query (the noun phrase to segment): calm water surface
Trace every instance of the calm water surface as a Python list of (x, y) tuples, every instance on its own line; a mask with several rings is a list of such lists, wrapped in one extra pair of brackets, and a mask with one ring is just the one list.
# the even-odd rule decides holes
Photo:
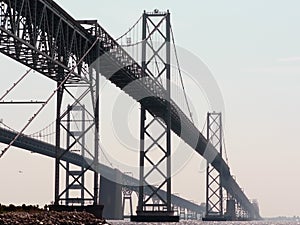
[(259, 221), (241, 222), (209, 222), (195, 221), (191, 221), (185, 220), (187, 221), (181, 221), (178, 223), (135, 223), (124, 221), (108, 221), (113, 225), (123, 225), (121, 224), (130, 225), (240, 225), (238, 224), (245, 225), (300, 225), (300, 221), (266, 221), (268, 220), (263, 221)]

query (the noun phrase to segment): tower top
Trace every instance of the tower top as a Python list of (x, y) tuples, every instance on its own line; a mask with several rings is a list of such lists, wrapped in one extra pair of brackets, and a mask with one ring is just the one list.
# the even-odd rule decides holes
[(154, 16), (162, 16), (166, 15), (170, 13), (169, 10), (165, 11), (160, 11), (160, 10), (156, 8), (157, 9), (155, 9), (152, 11), (146, 12), (148, 11), (144, 10), (144, 14)]

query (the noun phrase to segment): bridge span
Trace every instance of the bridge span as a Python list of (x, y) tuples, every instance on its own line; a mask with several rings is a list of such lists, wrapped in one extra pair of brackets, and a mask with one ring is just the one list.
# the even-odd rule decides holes
[[(138, 192), (139, 181), (133, 177), (128, 175), (121, 172), (116, 169), (110, 167), (100, 163), (97, 165), (93, 165), (92, 159), (82, 157), (82, 156), (72, 152), (66, 151), (65, 149), (61, 149), (61, 154), (64, 153), (63, 160), (78, 166), (81, 166), (97, 172), (104, 177), (113, 177), (116, 172), (117, 171), (122, 175), (120, 182), (122, 184), (131, 184), (131, 186), (127, 186), (133, 191)], [(56, 156), (55, 146), (51, 144), (23, 135), (12, 145), (21, 149), (36, 153), (53, 158), (57, 157)], [(172, 204), (175, 206), (190, 210), (190, 211), (201, 215), (205, 212), (205, 208), (190, 201), (184, 199), (180, 197), (173, 194), (172, 197)], [(17, 134), (17, 133), (7, 129), (0, 127), (0, 143), (9, 144)], [(149, 189), (145, 194), (152, 193)]]
[[(250, 218), (256, 219), (260, 218), (259, 213), (249, 200), (230, 173), (229, 167), (218, 152), (207, 140), (177, 104), (173, 100), (167, 101), (168, 93), (165, 87), (161, 84), (146, 71), (95, 21), (77, 21), (52, 0), (0, 0), (0, 52), (29, 67), (58, 83), (58, 104), (60, 109), (63, 89), (69, 88), (65, 84), (81, 84), (87, 81), (87, 77), (82, 76), (87, 68), (82, 65), (94, 67), (97, 73), (96, 80), (98, 76), (102, 75), (130, 96), (141, 104), (142, 108), (148, 111), (153, 116), (166, 122), (170, 125), (170, 129), (202, 156), (219, 172), (222, 179), (222, 185), (232, 197), (236, 199), (249, 214)], [(52, 146), (21, 136), (13, 145), (53, 157), (55, 157)], [(62, 159), (87, 168), (90, 165), (87, 160), (70, 152), (64, 152)], [(8, 143), (16, 134), (1, 129), (1, 142)], [(183, 204), (198, 211), (199, 207), (173, 195), (172, 200)], [(95, 109), (95, 126), (97, 130), (99, 104), (94, 95), (93, 102)], [(110, 173), (113, 169), (98, 164), (102, 173)], [(91, 87), (92, 94), (97, 93), (97, 85)], [(137, 180), (128, 177), (134, 184), (138, 184)], [(56, 117), (61, 119), (59, 109)], [(152, 96), (142, 100), (141, 96)], [(56, 148), (61, 144), (58, 138)], [(92, 65), (99, 58), (99, 63)], [(58, 137), (60, 124), (58, 124)], [(94, 78), (89, 81), (94, 82)]]

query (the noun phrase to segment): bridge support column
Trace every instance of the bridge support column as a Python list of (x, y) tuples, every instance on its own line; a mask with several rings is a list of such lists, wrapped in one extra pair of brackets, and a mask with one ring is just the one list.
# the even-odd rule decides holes
[[(170, 57), (170, 40), (171, 36), (170, 15), (169, 11), (165, 12), (160, 12), (156, 10), (150, 13), (144, 12), (143, 17), (142, 39), (144, 40), (142, 44), (142, 67), (143, 73), (147, 72), (166, 89), (166, 94), (165, 99), (161, 99), (165, 106), (164, 108), (158, 107), (155, 109), (159, 116), (153, 116), (145, 111), (149, 108), (155, 108), (150, 99), (156, 98), (156, 96), (145, 96), (140, 100), (141, 106), (140, 143), (140, 173), (139, 196), (137, 215), (131, 217), (131, 221), (144, 222), (174, 222), (179, 221), (179, 216), (175, 216), (171, 206), (171, 112), (170, 95), (171, 91), (170, 82), (171, 76)], [(159, 38), (159, 42), (153, 44), (151, 36)], [(166, 195), (162, 195), (160, 190), (166, 189)], [(157, 66), (154, 71), (151, 69), (154, 62)], [(152, 202), (153, 198), (160, 200)], [(147, 80), (142, 81), (147, 85)], [(144, 199), (145, 194), (148, 196)], [(153, 185), (154, 181), (157, 185)]]
[(236, 203), (235, 199), (231, 198), (232, 199), (227, 199), (226, 204), (226, 211), (225, 215), (227, 219), (228, 217), (228, 220), (236, 220)]
[[(123, 214), (123, 218), (129, 218), (133, 215), (133, 211), (132, 194), (132, 190), (126, 188), (122, 190), (123, 194), (122, 209)], [(129, 215), (125, 214), (125, 212), (126, 200), (129, 204), (130, 215), (129, 213)]]
[(248, 211), (247, 211), (243, 208), (239, 202), (236, 202), (236, 220), (241, 221), (245, 221), (250, 219), (250, 215), (249, 215)]
[(121, 220), (123, 219), (122, 194), (122, 187), (121, 183), (122, 181), (122, 177), (121, 173), (117, 170), (115, 170), (113, 175), (110, 180), (106, 178), (102, 176), (101, 175), (100, 182), (100, 196), (101, 202), (104, 206), (103, 213), (103, 217), (106, 219)]
[[(204, 220), (214, 221), (225, 220), (224, 216), (223, 207), (223, 189), (221, 175), (208, 161), (207, 165), (206, 182), (206, 214)], [(207, 139), (220, 154), (221, 158), (222, 156), (222, 117), (221, 113), (217, 113), (213, 112), (207, 114)]]
[[(125, 179), (123, 179), (122, 185), (123, 183), (122, 192), (123, 194), (122, 209), (123, 218), (130, 218), (133, 214), (133, 207), (132, 196), (133, 190), (132, 190), (127, 186), (129, 186), (129, 182)], [(130, 214), (125, 214), (126, 203), (127, 201), (129, 205)], [(132, 177), (134, 175), (130, 172), (126, 172), (128, 173), (123, 173), (129, 175)]]
[[(55, 203), (51, 210), (85, 210), (95, 214), (98, 217), (102, 217), (102, 206), (99, 205), (98, 197), (99, 189), (99, 177), (96, 166), (98, 164), (99, 134), (99, 102), (98, 98), (99, 84), (99, 80), (98, 76), (93, 76), (93, 69), (89, 68), (89, 83), (71, 83), (61, 88), (57, 94), (57, 109), (56, 132), (56, 148), (55, 177)], [(76, 166), (64, 161), (65, 154), (70, 152), (75, 153), (83, 157), (88, 157), (93, 160), (89, 164), (84, 160), (81, 161), (82, 166)], [(63, 92), (67, 93), (69, 97), (73, 98), (74, 103), (70, 105), (61, 113)], [(78, 88), (79, 97), (75, 97), (71, 90), (74, 87)], [(61, 179), (65, 179), (65, 186), (63, 189), (60, 183)], [(83, 103), (84, 99), (89, 104), (87, 108)], [(59, 153), (63, 148), (67, 148), (65, 152)], [(87, 98), (88, 94), (91, 94), (91, 99)], [(85, 182), (86, 178), (93, 182)], [(60, 170), (65, 171), (64, 177)], [(89, 171), (94, 169), (94, 172)]]
[[(63, 96), (64, 88), (62, 87), (58, 89), (57, 96), (56, 115), (56, 132), (55, 145), (56, 149), (55, 168), (55, 188), (54, 205), (59, 205), (59, 196), (60, 174), (60, 157), (59, 153), (61, 141), (60, 139), (61, 137), (60, 127), (61, 121), (61, 108)], [(63, 79), (63, 74), (61, 70), (58, 79), (61, 80)], [(57, 82), (57, 86), (60, 86), (60, 82)]]
[[(70, 151), (77, 152), (83, 157), (85, 157), (85, 151), (84, 146), (86, 146), (85, 141), (86, 137), (85, 136), (85, 128), (86, 124), (85, 115), (85, 109), (84, 105), (82, 106), (75, 106), (71, 107), (69, 104), (67, 111), (67, 149)], [(66, 205), (74, 204), (75, 203), (84, 206), (85, 200), (85, 168), (81, 167), (75, 166), (67, 162), (66, 163), (66, 170), (65, 168), (66, 176), (66, 199), (65, 201)], [(76, 139), (81, 139), (81, 146), (77, 147), (76, 149), (71, 147), (72, 140), (75, 136)], [(75, 192), (79, 192), (76, 198), (71, 198), (70, 193), (71, 191)], [(75, 179), (78, 178), (77, 184), (72, 184), (73, 179)], [(76, 119), (72, 118), (75, 114), (79, 114)]]
[(186, 209), (181, 207), (180, 207), (180, 215), (179, 213), (180, 219), (186, 220)]
[[(56, 80), (58, 85), (64, 80), (64, 84), (57, 93), (56, 132), (56, 151), (55, 174), (55, 197), (54, 206), (51, 207), (52, 210), (85, 210), (94, 214), (98, 217), (102, 217), (102, 210), (103, 206), (99, 205), (99, 176), (97, 167), (99, 162), (99, 94), (99, 65), (95, 63), (96, 58), (100, 55), (99, 43), (94, 42), (93, 46), (85, 45), (81, 55), (77, 58), (65, 51), (65, 46), (58, 50), (60, 63), (67, 68), (77, 65), (75, 74), (70, 75), (70, 71), (59, 66), (58, 73)], [(65, 157), (71, 152), (80, 155), (77, 160), (80, 166), (76, 166), (64, 161)], [(92, 35), (98, 35), (97, 30), (97, 24), (88, 24), (96, 29), (86, 29), (93, 31)], [(65, 188), (60, 184), (61, 180), (64, 180)], [(63, 93), (68, 97), (63, 100)], [(72, 40), (75, 44), (78, 40)], [(66, 149), (63, 153), (60, 149)], [(83, 61), (79, 62), (81, 56)], [(61, 112), (63, 106), (65, 110)], [(72, 37), (76, 39), (76, 35)], [(65, 79), (68, 75), (68, 80)], [(83, 55), (88, 52), (89, 54)], [(72, 104), (66, 104), (67, 102)]]

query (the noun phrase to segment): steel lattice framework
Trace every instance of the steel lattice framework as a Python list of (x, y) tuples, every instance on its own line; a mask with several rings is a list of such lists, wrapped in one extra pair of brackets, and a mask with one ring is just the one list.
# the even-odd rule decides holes
[[(91, 50), (90, 54), (84, 56), (96, 40), (96, 35), (79, 26), (76, 28), (70, 25), (74, 20), (65, 13), (63, 15), (55, 9), (58, 6), (52, 1), (21, 0), (23, 1), (1, 1), (0, 16), (0, 51), (12, 58), (30, 67), (57, 82), (58, 89), (57, 96), (56, 129), (56, 148), (57, 150), (55, 168), (55, 203), (57, 206), (62, 199), (66, 204), (75, 203), (69, 196), (69, 191), (79, 179), (87, 170), (83, 170), (79, 177), (71, 176), (75, 179), (72, 183), (68, 184), (65, 190), (60, 191), (60, 169), (61, 167), (67, 171), (66, 181), (71, 174), (67, 172), (69, 165), (63, 165), (61, 158), (65, 155), (59, 153), (61, 146), (61, 138), (63, 134), (62, 129), (69, 131), (63, 124), (62, 120), (67, 113), (61, 113), (62, 101), (65, 92), (73, 99), (74, 103), (71, 107), (81, 106), (81, 100), (90, 94), (92, 105), (91, 109), (86, 109), (87, 113), (92, 117), (93, 122), (90, 128), (93, 127), (95, 131), (95, 148), (93, 153), (94, 163), (98, 162), (98, 139), (98, 108), (98, 97), (97, 91), (99, 87), (99, 81), (98, 76), (93, 76), (91, 70), (87, 67), (95, 60), (95, 56), (99, 55), (97, 45)], [(94, 192), (91, 197), (94, 204), (98, 204), (98, 174), (95, 172), (94, 187)], [(74, 87), (82, 89), (80, 96), (76, 98), (72, 91)], [(79, 142), (78, 136), (73, 143), (67, 148), (68, 152), (74, 144)], [(81, 201), (76, 203), (84, 204)], [(66, 82), (62, 83), (67, 78)]]
[[(153, 115), (167, 121), (167, 116), (162, 109), (166, 107), (165, 100), (168, 94), (165, 87), (143, 70), (118, 44), (96, 21), (78, 21), (74, 19), (52, 0), (0, 0), (0, 52), (37, 71), (55, 81), (59, 84), (69, 73), (68, 80), (59, 91), (57, 95), (57, 133), (60, 134), (61, 125), (60, 120), (62, 113), (60, 108), (64, 92), (72, 97), (71, 89), (73, 85), (87, 88), (87, 93), (82, 92), (82, 97), (90, 94), (93, 108), (90, 112), (94, 116), (95, 126), (95, 131), (98, 132), (98, 125), (99, 119), (97, 113), (99, 106), (97, 95), (97, 80), (100, 73), (134, 99), (140, 102), (141, 96), (155, 96), (141, 103), (143, 108)], [(205, 152), (208, 143), (206, 139), (193, 124), (178, 106), (171, 99), (170, 103), (171, 129), (202, 156), (206, 157)], [(222, 174), (224, 188), (248, 211), (251, 218), (259, 218), (259, 213), (253, 206), (231, 175), (227, 164), (218, 154), (211, 164)], [(88, 69), (98, 57), (101, 57), (94, 69), (94, 73)], [(95, 181), (94, 190), (94, 203), (96, 203), (98, 185)], [(134, 80), (136, 84), (130, 88), (125, 87)], [(60, 192), (56, 191), (55, 198), (57, 204)], [(57, 137), (57, 153), (61, 142)], [(60, 155), (57, 155), (56, 168), (59, 163)], [(207, 148), (211, 153), (215, 152), (215, 148)], [(192, 137), (197, 137), (196, 144)], [(73, 100), (78, 103), (79, 97)], [(56, 181), (60, 178), (56, 175)], [(185, 136), (180, 136), (183, 132)], [(97, 138), (95, 134), (95, 143)]]
[[(162, 209), (166, 209), (163, 212), (173, 216), (171, 205), (171, 128), (170, 81), (171, 68), (170, 67), (170, 12), (164, 12), (150, 13), (144, 12), (143, 17), (143, 23), (142, 36), (143, 40), (142, 47), (142, 66), (143, 72), (148, 73), (157, 81), (162, 80), (161, 85), (165, 87), (166, 95), (164, 100), (164, 107), (155, 108), (155, 110), (160, 111), (165, 114), (163, 122), (159, 116), (149, 113), (148, 115), (142, 103), (150, 100), (154, 96), (145, 96), (141, 101), (141, 113), (140, 136), (140, 179), (139, 198), (137, 216), (150, 215), (149, 212), (156, 213), (162, 213)], [(153, 186), (150, 179), (158, 179), (156, 183), (157, 187), (153, 189), (151, 194), (144, 199), (144, 188)], [(161, 61), (155, 74), (149, 67), (156, 57)], [(152, 44), (151, 37), (158, 34), (161, 42)], [(163, 188), (167, 189), (166, 196), (161, 196), (157, 191)], [(153, 152), (159, 152), (157, 157), (153, 157)], [(158, 128), (153, 132), (154, 126), (158, 126)]]
[[(206, 217), (217, 217), (222, 218), (224, 214), (223, 207), (223, 196), (222, 177), (218, 171), (212, 166), (207, 161), (206, 186)], [(207, 114), (207, 138), (214, 148), (218, 150), (219, 153), (222, 157), (222, 150), (223, 152), (222, 145), (222, 114), (213, 112)]]
[[(72, 66), (76, 65), (79, 60), (85, 54), (92, 43), (91, 36), (82, 28), (72, 26), (73, 19), (65, 13), (63, 15), (55, 9), (57, 5), (52, 1), (22, 0), (10, 0), (8, 1), (1, 1), (0, 16), (0, 42), (1, 44), (0, 51), (5, 54), (43, 74), (56, 81), (61, 80), (60, 73), (67, 74)], [(77, 73), (73, 73), (69, 80), (70, 83), (75, 82), (84, 82), (81, 76), (84, 69), (84, 63), (80, 63), (77, 67)], [(85, 62), (94, 62), (93, 54), (89, 54), (85, 59)]]
[[(85, 146), (86, 138), (86, 130), (87, 124), (85, 108), (84, 106), (68, 106), (67, 113), (66, 129), (67, 135), (67, 151), (76, 152), (84, 158), (87, 150)], [(79, 204), (84, 205), (85, 201), (92, 201), (93, 196), (88, 189), (86, 191), (85, 182), (85, 167), (74, 167), (71, 163), (66, 162), (66, 185), (64, 190), (66, 195), (65, 199), (60, 200), (65, 200), (66, 205), (73, 204)], [(70, 193), (74, 189), (77, 193), (77, 198), (71, 198)], [(79, 114), (80, 115), (74, 118), (73, 113)], [(88, 194), (90, 198), (85, 198), (86, 194)], [(78, 146), (75, 146), (77, 142)], [(79, 124), (76, 123), (79, 122)]]

